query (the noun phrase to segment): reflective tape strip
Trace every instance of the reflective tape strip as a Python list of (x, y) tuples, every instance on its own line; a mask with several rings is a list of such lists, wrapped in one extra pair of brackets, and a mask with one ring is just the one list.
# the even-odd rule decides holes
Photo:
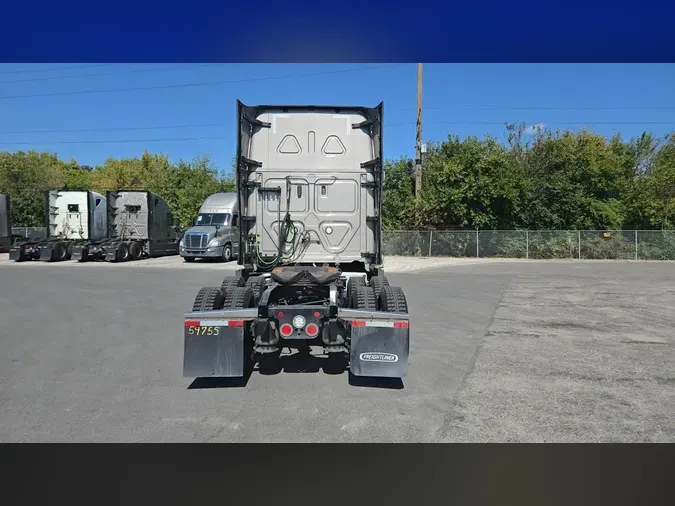
[(203, 321), (195, 320), (184, 320), (184, 327), (211, 326), (219, 326), (242, 327), (244, 324), (244, 320), (237, 319), (239, 320), (201, 320)]
[(352, 326), (359, 327), (368, 327), (401, 328), (408, 328), (410, 323), (406, 320), (387, 321), (367, 320), (352, 320)]

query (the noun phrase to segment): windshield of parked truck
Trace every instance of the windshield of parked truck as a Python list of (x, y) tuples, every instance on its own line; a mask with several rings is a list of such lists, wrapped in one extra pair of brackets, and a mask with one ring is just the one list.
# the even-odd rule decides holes
[(198, 226), (224, 226), (229, 223), (230, 215), (229, 213), (210, 213), (206, 214), (198, 214), (195, 225)]

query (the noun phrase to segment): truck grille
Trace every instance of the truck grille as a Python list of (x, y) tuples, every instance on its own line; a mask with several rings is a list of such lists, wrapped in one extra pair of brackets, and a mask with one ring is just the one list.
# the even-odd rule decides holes
[(193, 248), (202, 249), (206, 248), (207, 242), (207, 234), (201, 233), (192, 233), (190, 234), (186, 234), (185, 239), (186, 246), (189, 248)]

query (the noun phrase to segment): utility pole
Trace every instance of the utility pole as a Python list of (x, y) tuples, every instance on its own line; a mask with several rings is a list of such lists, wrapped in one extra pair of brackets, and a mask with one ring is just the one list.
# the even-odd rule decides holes
[(415, 170), (416, 180), (415, 191), (416, 197), (419, 197), (421, 191), (422, 181), (422, 101), (423, 79), (423, 64), (418, 62), (417, 67), (417, 111), (416, 134), (416, 149)]

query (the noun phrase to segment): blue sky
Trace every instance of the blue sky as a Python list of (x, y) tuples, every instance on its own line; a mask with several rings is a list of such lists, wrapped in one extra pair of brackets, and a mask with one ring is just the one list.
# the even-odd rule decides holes
[[(0, 150), (47, 150), (89, 165), (101, 164), (107, 157), (132, 157), (146, 150), (167, 154), (173, 160), (208, 154), (219, 168), (228, 169), (235, 151), (235, 99), (251, 104), (266, 103), (375, 105), (385, 101), (385, 157), (414, 156), (416, 88), (416, 64), (390, 64), (124, 64), (0, 65)], [(626, 139), (647, 130), (660, 136), (675, 130), (675, 65), (507, 64), (424, 64), (424, 140), (444, 140), (450, 132), (462, 136), (491, 134), (503, 138), (505, 121), (523, 122), (577, 130), (586, 126), (606, 136), (618, 131)], [(127, 91), (97, 92), (131, 88)]]

